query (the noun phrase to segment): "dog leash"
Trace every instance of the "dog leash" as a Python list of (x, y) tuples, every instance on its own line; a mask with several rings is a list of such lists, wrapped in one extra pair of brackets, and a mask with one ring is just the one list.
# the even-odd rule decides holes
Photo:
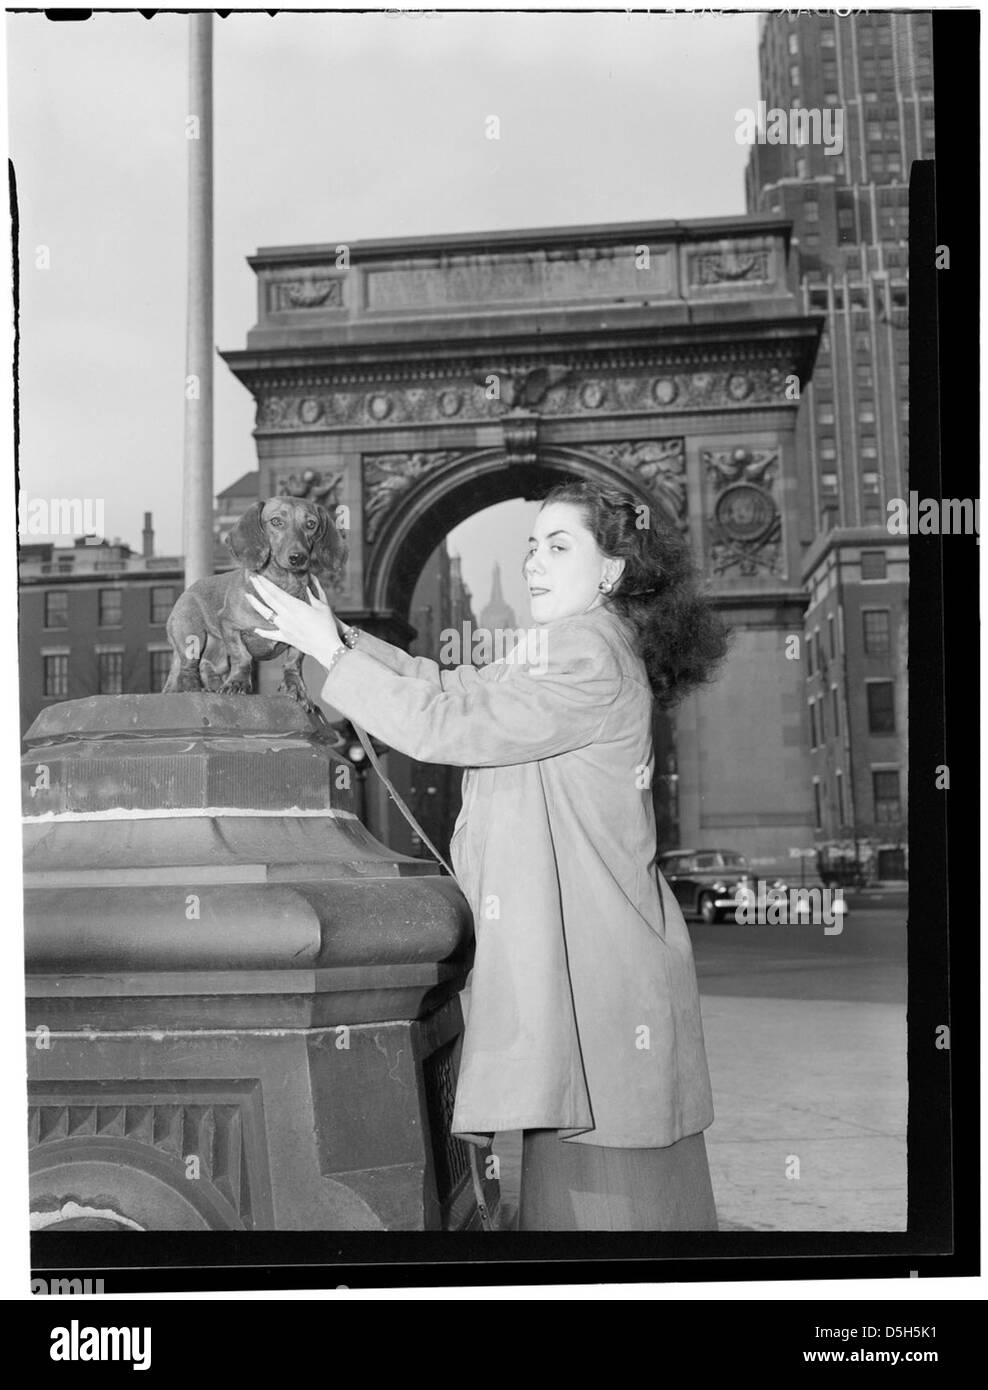
[[(410, 810), (386, 773), (367, 734), (352, 718), (351, 724), (373, 768), (401, 813), (421, 841), (426, 845), (436, 859), (447, 871), (453, 881), (458, 882), (452, 868), (433, 843)], [(481, 1172), (481, 1147), (472, 1143), (466, 1143), (474, 1197), (484, 1232), (494, 1232), (496, 1228), (485, 1197)]]
[(385, 786), (399, 810), (420, 840), (426, 845), (436, 859), (456, 882), (456, 876), (451, 866), (429, 838), (410, 810), (386, 773), (366, 732), (351, 719), (351, 724), (360, 741), (371, 764), (378, 776)]

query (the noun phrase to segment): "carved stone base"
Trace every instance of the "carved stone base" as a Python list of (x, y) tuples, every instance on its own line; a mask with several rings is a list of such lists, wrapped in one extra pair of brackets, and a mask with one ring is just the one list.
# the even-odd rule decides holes
[(36, 1229), (418, 1230), (467, 1227), (477, 1218), (466, 1147), (449, 1134), (462, 1018), (458, 997), (473, 957), (469, 911), (455, 884), (432, 864), (395, 854), (372, 838), (352, 813), (345, 763), (319, 728), (287, 698), (193, 695), (97, 697), (50, 707), (31, 728), (24, 763), (25, 868), (32, 1227)]

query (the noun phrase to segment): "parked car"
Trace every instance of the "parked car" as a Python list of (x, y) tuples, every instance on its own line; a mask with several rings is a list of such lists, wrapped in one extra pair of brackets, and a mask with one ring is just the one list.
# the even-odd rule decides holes
[[(699, 916), (705, 923), (712, 924), (726, 917), (733, 918), (738, 904), (738, 890), (743, 886), (760, 893), (758, 877), (753, 874), (745, 857), (734, 851), (722, 849), (687, 850), (681, 849), (660, 854), (657, 866), (672, 889), (684, 914)], [(790, 882), (776, 877), (764, 886), (789, 897), (791, 890), (808, 889), (823, 890), (824, 884), (816, 873), (806, 871), (804, 866)], [(810, 920), (809, 899), (794, 896), (790, 904), (796, 922)], [(848, 910), (844, 903), (841, 910), (846, 918)]]
[(716, 849), (690, 850), (680, 849), (661, 854), (658, 859), (658, 867), (674, 893), (684, 914), (698, 915), (706, 923), (714, 923), (729, 911), (732, 916), (736, 908), (738, 888), (754, 882), (745, 856), (733, 851)]

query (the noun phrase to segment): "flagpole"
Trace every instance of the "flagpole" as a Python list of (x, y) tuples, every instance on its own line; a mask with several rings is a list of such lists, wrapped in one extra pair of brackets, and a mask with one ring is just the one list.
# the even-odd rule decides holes
[(213, 573), (213, 208), (212, 46), (212, 13), (207, 11), (189, 15), (189, 104), (186, 122), (188, 150), (188, 214), (187, 323), (183, 489), (183, 545), (186, 586)]

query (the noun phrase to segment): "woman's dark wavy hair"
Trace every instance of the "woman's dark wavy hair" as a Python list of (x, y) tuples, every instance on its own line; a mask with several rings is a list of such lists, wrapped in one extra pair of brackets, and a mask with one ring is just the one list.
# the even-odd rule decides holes
[(692, 690), (714, 678), (728, 650), (731, 632), (701, 589), (701, 577), (693, 561), (687, 540), (657, 514), (659, 509), (622, 490), (605, 487), (583, 480), (572, 480), (555, 485), (543, 499), (542, 505), (559, 502), (577, 506), (600, 551), (609, 558), (625, 559), (623, 574), (605, 599), (633, 632), (658, 706), (669, 709)]

